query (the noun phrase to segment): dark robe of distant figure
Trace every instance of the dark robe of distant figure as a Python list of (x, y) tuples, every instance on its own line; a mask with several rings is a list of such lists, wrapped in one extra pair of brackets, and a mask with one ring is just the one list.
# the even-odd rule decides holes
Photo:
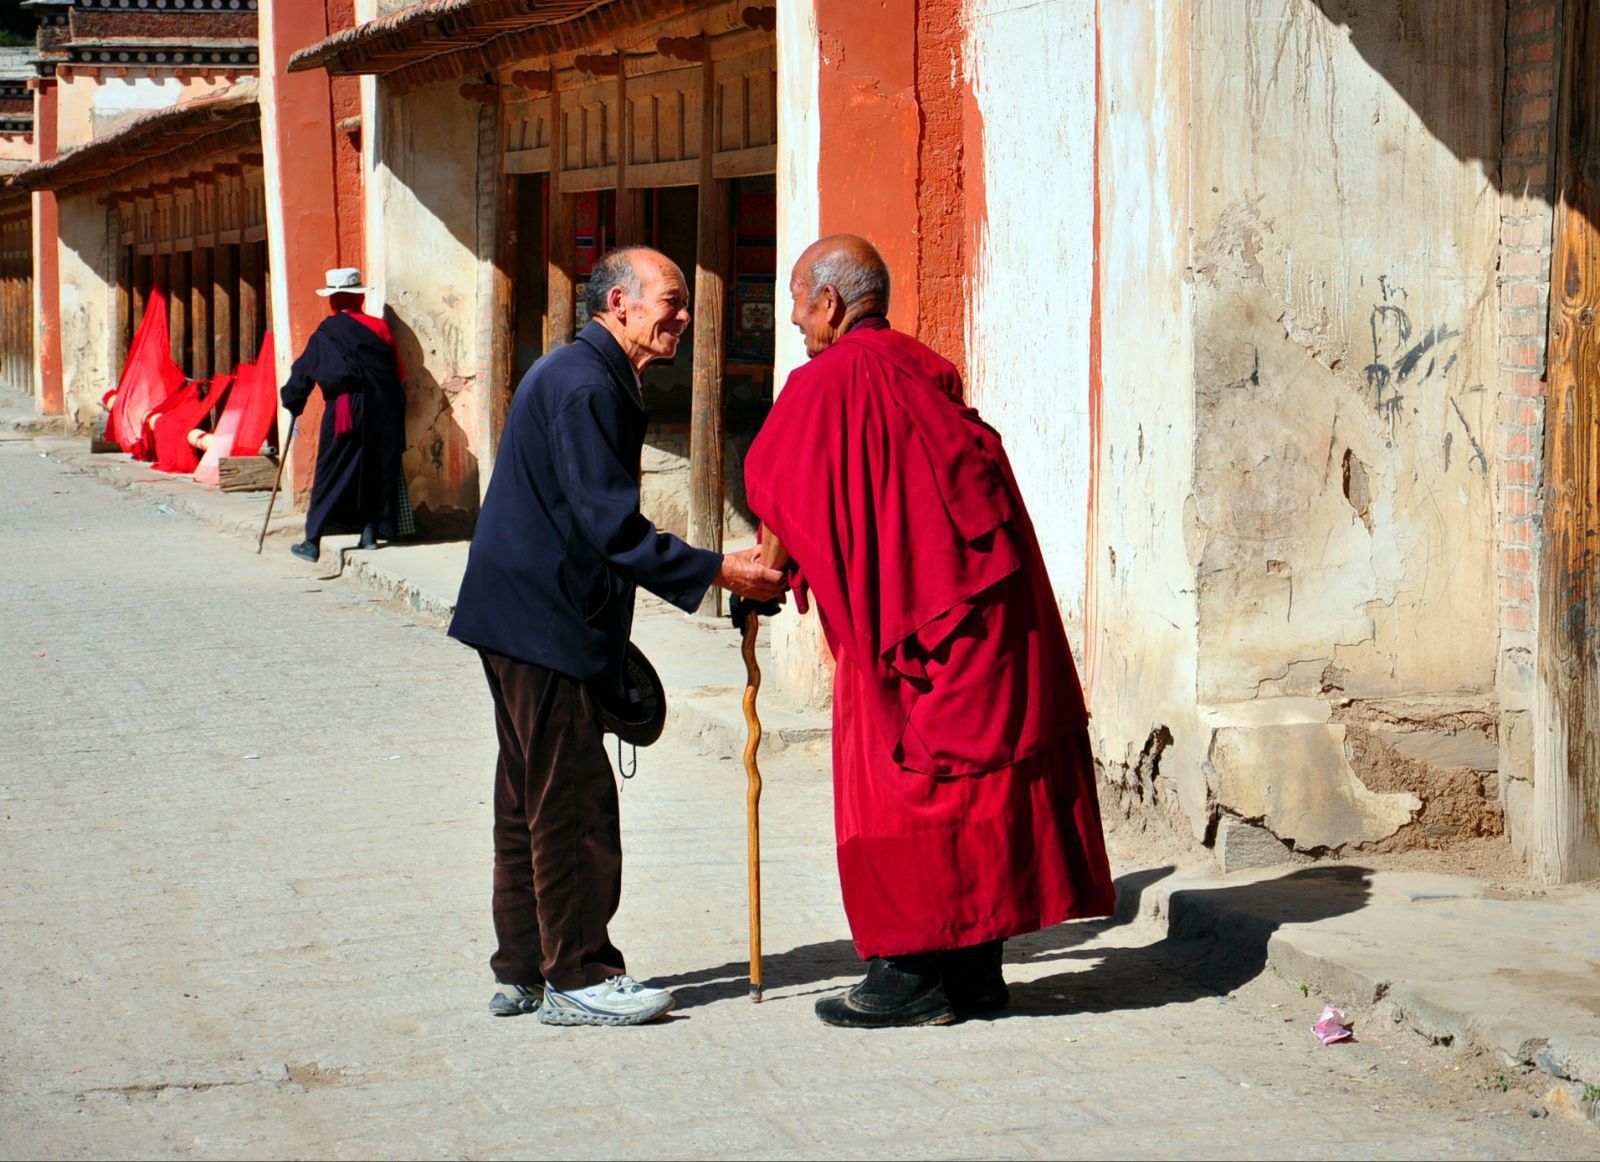
[(397, 532), (397, 505), (404, 438), (405, 392), (390, 333), (381, 319), (342, 310), (322, 321), (293, 365), (281, 395), (285, 407), (298, 418), (315, 386), (321, 386), (326, 403), (321, 420), (317, 460), (306, 526), (306, 540), (314, 544), (326, 533), (360, 532), (370, 523), (380, 538), (393, 539)]

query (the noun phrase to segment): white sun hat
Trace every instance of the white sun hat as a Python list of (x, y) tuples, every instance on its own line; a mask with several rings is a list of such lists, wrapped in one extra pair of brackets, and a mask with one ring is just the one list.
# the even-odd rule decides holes
[(363, 284), (360, 268), (338, 268), (326, 270), (326, 286), (315, 291), (319, 296), (326, 297), (336, 294), (344, 293), (361, 294), (370, 293), (374, 288)]

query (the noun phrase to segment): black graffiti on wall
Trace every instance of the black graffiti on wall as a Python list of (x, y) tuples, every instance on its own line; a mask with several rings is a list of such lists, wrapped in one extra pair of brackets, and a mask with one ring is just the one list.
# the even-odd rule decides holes
[[(1371, 393), (1371, 404), (1388, 429), (1388, 441), (1392, 445), (1408, 396), (1428, 387), (1445, 387), (1449, 405), (1472, 450), (1467, 462), (1480, 473), (1487, 473), (1487, 463), (1482, 449), (1454, 395), (1448, 392), (1448, 378), (1459, 357), (1453, 348), (1463, 332), (1441, 322), (1417, 332), (1407, 307), (1407, 292), (1385, 276), (1378, 277), (1381, 299), (1374, 305), (1369, 319), (1373, 354), (1372, 362), (1364, 369), (1365, 382)], [(1445, 471), (1449, 471), (1453, 433), (1446, 432), (1443, 443)]]

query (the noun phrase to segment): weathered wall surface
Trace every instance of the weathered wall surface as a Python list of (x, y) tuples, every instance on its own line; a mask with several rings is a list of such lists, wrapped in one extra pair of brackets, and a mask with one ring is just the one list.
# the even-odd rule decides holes
[(99, 79), (95, 73), (77, 73), (60, 85), (60, 149), (71, 149), (115, 131), (143, 115), (227, 87), (226, 81), (195, 76), (141, 77)]
[[(970, 7), (966, 65), (982, 118), (987, 221), (972, 273), (968, 326), (969, 398), (1002, 434), (1035, 524), (1075, 651), (1082, 656), (1088, 499), (1091, 475), (1090, 390), (1091, 304), (1094, 272), (1095, 6), (1092, 0), (1060, 0), (1021, 8), (1004, 0), (976, 0)], [(1049, 335), (1041, 336), (1041, 318), (1047, 313)]]
[(382, 90), (378, 146), (370, 181), (369, 253), (373, 264), (368, 281), (377, 288), (368, 309), (382, 304), (407, 375), (407, 439), (404, 468), (420, 531), (431, 536), (467, 536), (479, 502), (478, 462), (485, 450), (472, 444), (476, 433), (488, 433), (487, 393), (476, 390), (480, 354), (475, 347), (480, 309), (476, 252), (478, 104), (461, 98), (454, 83), (396, 96)]
[(1105, 815), (1147, 822), (1158, 816), (1198, 836), (1204, 832), (1208, 797), (1201, 767), (1210, 735), (1198, 718), (1195, 695), (1197, 658), (1195, 576), (1200, 547), (1194, 497), (1193, 303), (1186, 271), (1189, 252), (1189, 5), (1174, 1), (1155, 4), (1116, 3), (1102, 7), (1099, 190), (1099, 407), (1095, 410), (1094, 485), (1088, 540), (1087, 647), (1084, 668), (1102, 774)]
[(109, 284), (112, 279), (107, 230), (107, 212), (94, 195), (64, 197), (58, 200), (60, 228), (60, 325), (65, 413), (75, 424), (90, 425), (104, 414), (98, 403), (102, 396), (115, 385), (114, 372), (109, 367), (108, 335), (111, 325)]
[[(1459, 705), (1474, 710), (1495, 679), (1493, 563), (1498, 200), (1491, 182), (1499, 144), (1503, 10), (1460, 11), (1415, 0), (1380, 4), (1260, 0), (1244, 5), (1207, 0), (1193, 7), (1193, 104), (1192, 179), (1196, 415), (1195, 530), (1199, 551), (1199, 701), (1219, 728), (1208, 773), (1225, 809), (1247, 817), (1268, 798), (1254, 781), (1275, 777), (1274, 748), (1304, 759), (1297, 791), (1306, 801), (1354, 804), (1342, 826), (1276, 833), (1312, 849), (1383, 840), (1413, 820), (1412, 796), (1441, 788), (1397, 786), (1372, 794), (1331, 705), (1376, 703), (1417, 692), (1463, 691)], [(1398, 728), (1427, 734), (1432, 713), (1445, 737), (1494, 728), (1436, 705)]]

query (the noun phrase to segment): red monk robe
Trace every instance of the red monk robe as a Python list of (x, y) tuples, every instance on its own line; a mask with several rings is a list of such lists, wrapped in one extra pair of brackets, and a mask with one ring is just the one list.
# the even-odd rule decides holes
[(999, 436), (962, 402), (960, 375), (952, 364), (879, 318), (866, 318), (790, 377), (745, 461), (748, 503), (794, 558), (796, 595), (803, 612), (809, 589), (837, 664), (834, 697), (834, 781), (838, 858), (844, 903), (858, 952), (865, 958), (952, 949), (1035, 931), (1065, 920), (1108, 915), (1114, 908), (1080, 685), (1035, 535)]

